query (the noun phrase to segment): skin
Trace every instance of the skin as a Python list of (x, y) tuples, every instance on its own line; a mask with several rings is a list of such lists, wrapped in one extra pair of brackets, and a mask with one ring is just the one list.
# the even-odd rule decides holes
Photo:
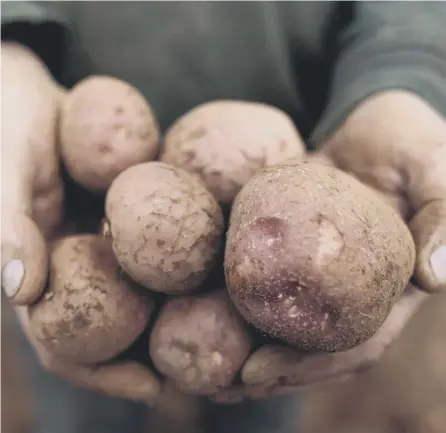
[[(35, 301), (42, 292), (47, 270), (47, 251), (43, 236), (54, 234), (63, 217), (63, 190), (59, 168), (60, 162), (55, 139), (57, 113), (63, 91), (54, 82), (48, 71), (28, 49), (12, 43), (2, 43), (2, 132), (2, 153), (8, 157), (2, 158), (2, 285), (8, 296), (14, 303), (23, 305)], [(17, 287), (21, 286), (20, 294)]]
[(150, 355), (157, 369), (164, 375), (175, 381), (178, 387), (189, 392), (208, 395), (230, 386), (251, 350), (252, 342), (246, 326), (234, 308), (225, 290), (220, 290), (201, 295), (175, 298), (169, 300), (161, 312), (151, 334), (150, 345)]
[(231, 204), (239, 190), (254, 174), (264, 167), (277, 164), (287, 159), (303, 157), (305, 146), (299, 133), (288, 115), (275, 107), (259, 103), (228, 100), (219, 100), (200, 105), (182, 116), (167, 131), (162, 147), (160, 159), (164, 161), (199, 175), (209, 190), (223, 204)]
[(118, 176), (108, 191), (106, 198), (106, 215), (109, 234), (112, 240), (113, 249), (118, 261), (124, 270), (135, 280), (147, 288), (160, 292), (171, 293), (184, 293), (198, 288), (208, 275), (214, 266), (219, 249), (223, 230), (223, 216), (218, 203), (197, 178), (180, 169), (161, 162), (150, 162), (131, 167)]
[[(149, 405), (153, 404), (162, 389), (162, 384), (158, 376), (143, 365), (133, 360), (117, 361), (98, 366), (75, 363), (47, 351), (35, 338), (31, 329), (27, 306), (35, 303), (44, 292), (48, 269), (43, 265), (48, 252), (48, 242), (63, 232), (69, 235), (69, 227), (76, 227), (77, 222), (68, 220), (63, 211), (63, 186), (59, 171), (60, 161), (55, 132), (55, 120), (59, 101), (64, 91), (53, 79), (39, 58), (21, 45), (2, 42), (2, 99), (8, 109), (2, 110), (2, 228), (1, 232), (2, 266), (2, 288), (9, 301), (16, 305), (17, 316), (27, 337), (44, 369), (76, 385), (111, 396), (139, 400)], [(17, 277), (5, 282), (5, 271), (11, 262), (24, 270), (24, 278)], [(36, 271), (35, 263), (43, 263)], [(43, 239), (46, 247), (40, 247)], [(13, 256), (8, 255), (10, 251), (14, 252)]]
[(127, 168), (136, 164), (154, 159), (158, 151), (160, 133), (158, 123), (151, 107), (140, 92), (129, 84), (119, 79), (107, 76), (93, 76), (80, 81), (66, 95), (62, 103), (60, 123), (61, 153), (65, 165), (71, 177), (77, 182), (93, 192), (105, 192), (117, 176)]
[[(357, 366), (378, 361), (386, 346), (396, 339), (410, 318), (427, 297), (421, 290), (432, 292), (441, 290), (446, 282), (441, 273), (446, 259), (443, 253), (445, 220), (428, 216), (433, 206), (440, 210), (446, 202), (445, 155), (446, 122), (436, 111), (421, 99), (410, 93), (392, 91), (371, 96), (358, 105), (332, 135), (318, 143), (324, 158), (344, 170), (368, 182), (391, 200), (405, 205), (417, 218), (426, 219), (427, 224), (419, 224), (420, 236), (424, 233), (423, 240), (417, 241), (417, 274), (422, 270), (428, 278), (419, 278), (415, 297), (407, 290), (394, 306), (389, 318), (395, 315), (399, 324), (392, 331), (382, 328), (386, 339), (377, 340), (372, 352), (357, 351), (345, 368), (353, 376), (358, 373)], [(27, 59), (22, 73), (5, 74), (20, 63), (12, 62), (4, 47), (11, 46), (2, 42), (2, 98), (8, 90), (24, 94), (23, 98), (13, 97), (14, 103), (7, 104), (8, 110), (2, 110), (2, 150), (7, 149), (2, 158), (2, 213), (6, 210), (12, 215), (30, 215), (29, 209), (34, 207), (39, 197), (35, 189), (36, 181), (29, 175), (22, 181), (23, 168), (34, 158), (41, 174), (50, 179), (53, 167), (50, 161), (60, 162), (55, 141), (43, 140), (43, 154), (36, 158), (33, 148), (23, 144), (36, 130), (27, 121), (38, 116), (41, 106), (31, 103), (31, 96), (42, 83), (35, 82), (36, 75), (48, 78), (40, 61), (18, 46), (13, 50)], [(73, 363), (49, 353), (31, 336), (27, 308), (20, 307), (17, 311), (22, 326), (44, 369), (80, 386), (117, 397), (132, 398), (152, 405), (160, 394), (162, 384), (158, 376), (137, 361), (111, 362), (99, 367)], [(218, 392), (214, 399), (222, 402), (247, 398), (256, 398), (296, 392), (297, 386), (278, 385), (270, 388), (260, 385), (243, 387)], [(49, 212), (50, 207), (45, 207), (48, 213), (32, 217), (39, 229), (44, 230), (44, 222), (52, 219), (56, 213)], [(304, 367), (297, 373), (290, 373), (293, 366), (298, 369), (302, 358), (297, 358), (286, 371), (286, 375), (293, 375), (293, 382), (297, 382), (297, 375), (304, 380), (306, 372)], [(319, 371), (312, 370), (313, 382), (327, 377), (321, 362)], [(417, 182), (400, 182), (400, 175), (413, 173)], [(2, 249), (8, 246), (3, 234), (9, 230), (2, 219)], [(30, 291), (40, 294), (43, 289), (38, 283), (30, 285)], [(19, 282), (14, 291), (18, 294), (26, 287)], [(32, 107), (35, 112), (29, 117), (21, 114)], [(18, 169), (6, 172), (4, 167), (17, 165)], [(2, 254), (2, 269), (9, 261)], [(50, 85), (60, 92), (60, 88), (50, 79)], [(340, 357), (346, 352), (324, 355)], [(431, 255), (439, 250), (435, 260), (431, 260)], [(279, 372), (283, 366), (279, 364), (274, 368)], [(56, 187), (59, 180), (57, 176), (52, 186)], [(51, 92), (44, 99), (51, 102)], [(270, 373), (265, 375), (265, 383), (269, 381)], [(366, 344), (376, 341), (374, 335)], [(387, 176), (388, 171), (399, 176)], [(24, 260), (25, 270), (30, 265)], [(24, 244), (17, 249), (26, 250)], [(16, 128), (4, 128), (15, 124)], [(33, 73), (24, 73), (25, 69)]]
[(137, 287), (119, 268), (108, 241), (96, 235), (79, 235), (64, 238), (56, 242), (52, 248), (51, 257), (49, 286), (43, 298), (36, 304), (30, 307), (29, 312), (32, 332), (35, 338), (49, 351), (57, 355), (79, 363), (91, 364), (106, 361), (118, 355), (130, 346), (147, 326), (155, 305), (149, 293), (141, 294)]
[(304, 163), (272, 167), (264, 170), (249, 181), (239, 194), (232, 210), (225, 255), (225, 272), (230, 295), (245, 319), (261, 331), (301, 349), (316, 351), (342, 351), (353, 347), (369, 339), (382, 324), (406, 286), (413, 272), (415, 260), (415, 248), (410, 232), (398, 214), (370, 190), (355, 179), (336, 169), (323, 164)]
[(414, 433), (445, 433), (446, 417), (446, 403), (440, 403), (433, 408), (426, 414), (410, 426), (408, 430)]
[(417, 250), (417, 257), (415, 275), (421, 288), (432, 293), (446, 289), (446, 175), (446, 123), (444, 118), (424, 100), (408, 92), (394, 90), (373, 95), (358, 106), (338, 129), (321, 144), (320, 153), (335, 166), (354, 175), (360, 180), (391, 198), (398, 201), (409, 210), (407, 219), (414, 238)]
[[(36, 301), (41, 294), (47, 279), (48, 261), (48, 249), (43, 235), (35, 223), (29, 218), (22, 214), (18, 214), (8, 220), (2, 217), (2, 224), (11, 229), (2, 233), (2, 261), (7, 262), (2, 265), (2, 286), (7, 296), (16, 304), (21, 305), (25, 305)], [(17, 292), (16, 288), (20, 285), (22, 286), (21, 290)], [(36, 291), (33, 287), (37, 287), (41, 290)], [(25, 268), (25, 263), (29, 264)]]

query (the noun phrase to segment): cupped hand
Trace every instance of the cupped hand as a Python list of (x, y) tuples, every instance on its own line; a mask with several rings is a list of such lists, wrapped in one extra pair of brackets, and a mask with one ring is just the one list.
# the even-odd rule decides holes
[(356, 108), (337, 132), (321, 146), (321, 154), (342, 170), (352, 174), (360, 180), (383, 193), (400, 206), (400, 210), (410, 226), (417, 248), (417, 259), (415, 275), (420, 288), (429, 292), (434, 292), (446, 289), (446, 120), (423, 100), (414, 94), (402, 91), (388, 91), (371, 97)]
[(81, 211), (74, 215), (66, 210), (64, 204), (64, 190), (66, 203), (80, 203), (71, 195), (75, 192), (65, 189), (61, 173), (57, 134), (57, 121), (60, 103), (65, 93), (54, 81), (39, 59), (27, 49), (16, 44), (2, 43), (2, 183), (1, 187), (2, 201), (2, 232), (1, 236), (2, 268), (2, 288), (9, 301), (14, 305), (21, 324), (43, 367), (47, 370), (77, 385), (113, 396), (138, 400), (152, 404), (162, 389), (157, 376), (141, 363), (131, 360), (122, 360), (101, 365), (82, 365), (71, 362), (48, 353), (35, 339), (29, 325), (28, 307), (38, 302), (44, 294), (48, 277), (49, 244), (60, 235), (76, 231), (82, 224), (75, 218), (83, 216)]
[(309, 155), (308, 159), (324, 164), (332, 165), (352, 175), (379, 192), (383, 199), (396, 209), (409, 225), (417, 248), (417, 257), (415, 273), (415, 284), (410, 284), (392, 310), (386, 321), (372, 338), (355, 348), (342, 352), (326, 354), (305, 354), (290, 347), (272, 345), (260, 347), (245, 362), (241, 375), (242, 385), (217, 393), (213, 399), (222, 402), (236, 402), (246, 398), (257, 398), (292, 393), (302, 386), (333, 379), (351, 377), (377, 362), (394, 340), (398, 338), (408, 322), (431, 292), (435, 293), (446, 288), (446, 122), (437, 112), (418, 96), (405, 91), (390, 91), (371, 96), (357, 107), (331, 137), (321, 144), (318, 151)]

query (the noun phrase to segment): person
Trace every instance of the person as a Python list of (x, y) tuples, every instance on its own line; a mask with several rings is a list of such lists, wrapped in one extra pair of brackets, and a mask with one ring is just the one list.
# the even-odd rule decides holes
[[(126, 80), (143, 92), (154, 108), (163, 131), (179, 116), (198, 104), (215, 99), (244, 99), (272, 104), (289, 113), (309, 146), (331, 163), (387, 195), (397, 203), (412, 232), (418, 250), (414, 283), (407, 289), (378, 333), (362, 346), (351, 351), (327, 356), (327, 362), (316, 366), (302, 358), (281, 375), (291, 374), (294, 387), (281, 386), (280, 381), (264, 393), (247, 389), (235, 394), (222, 392), (212, 410), (213, 425), (208, 432), (290, 433), (295, 431), (295, 393), (299, 383), (324, 379), (329, 369), (333, 375), (351, 373), (354, 377), (363, 367), (377, 361), (388, 346), (398, 335), (428, 295), (446, 289), (446, 2), (2, 2), (2, 16), (2, 288), (13, 305), (26, 290), (40, 291), (39, 282), (26, 280), (26, 270), (33, 266), (32, 233), (18, 233), (17, 220), (30, 217), (49, 240), (53, 229), (61, 225), (62, 189), (54, 127), (57, 116), (53, 109), (62, 87), (69, 88), (90, 74), (107, 74)], [(132, 364), (112, 364), (97, 368), (69, 364), (46, 353), (27, 335), (43, 368), (81, 387), (118, 397), (155, 403), (156, 393), (150, 385), (151, 373)], [(93, 394), (83, 406), (81, 394), (65, 400), (66, 408), (58, 407), (73, 422), (57, 421), (44, 383), (39, 390), (40, 405), (48, 404), (41, 431), (60, 433), (77, 432), (87, 405), (90, 415), (96, 404), (108, 407), (98, 394)], [(107, 426), (107, 432), (139, 432), (133, 404), (115, 399), (110, 412), (118, 413), (124, 421)], [(114, 375), (130, 377), (124, 387), (113, 388), (108, 378)], [(26, 308), (16, 307), (24, 330), (28, 333)], [(70, 388), (59, 383), (56, 397), (61, 403)], [(83, 424), (82, 433), (101, 432), (100, 427)], [(223, 403), (246, 397), (252, 399), (231, 406)], [(34, 140), (35, 134), (44, 134), (45, 140)], [(64, 200), (69, 205), (71, 198), (68, 191)]]

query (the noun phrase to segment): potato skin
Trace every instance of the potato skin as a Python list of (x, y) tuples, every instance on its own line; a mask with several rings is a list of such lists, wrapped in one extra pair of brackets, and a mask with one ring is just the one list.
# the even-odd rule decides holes
[(249, 332), (239, 314), (233, 306), (225, 289), (202, 295), (173, 298), (165, 305), (156, 322), (150, 338), (150, 354), (154, 364), (160, 372), (173, 380), (179, 388), (191, 392), (207, 395), (211, 395), (219, 390), (230, 386), (243, 363), (250, 353), (252, 343)]
[(225, 253), (225, 273), (231, 298), (246, 320), (265, 333), (301, 349), (317, 351), (342, 351), (358, 345), (372, 336), (385, 320), (394, 302), (398, 299), (413, 273), (415, 258), (414, 242), (407, 227), (394, 210), (375, 195), (373, 191), (352, 177), (334, 168), (320, 164), (301, 163), (267, 168), (248, 182), (238, 196), (232, 210)]
[(305, 148), (302, 138), (288, 115), (276, 107), (260, 103), (231, 100), (218, 100), (200, 105), (182, 116), (168, 129), (162, 145), (160, 159), (200, 176), (206, 186), (221, 203), (230, 205), (242, 186), (257, 172), (264, 167), (282, 162), (289, 159), (303, 156)]
[(135, 281), (152, 290), (167, 293), (181, 293), (196, 289), (209, 274), (213, 267), (220, 247), (224, 224), (222, 213), (218, 204), (199, 179), (178, 168), (159, 162), (149, 162), (129, 168), (114, 181), (107, 194), (106, 201), (106, 215), (114, 251), (118, 261), (122, 267)]
[(108, 241), (96, 235), (85, 234), (67, 237), (55, 242), (51, 255), (49, 288), (41, 300), (29, 308), (30, 328), (33, 335), (44, 348), (52, 353), (79, 363), (93, 364), (111, 359), (129, 347), (144, 330), (154, 309), (154, 303), (148, 293), (146, 297), (136, 291), (136, 286), (119, 268)]
[(77, 83), (66, 95), (63, 101), (60, 122), (61, 151), (63, 160), (69, 173), (74, 180), (93, 192), (104, 192), (120, 172), (133, 165), (154, 159), (158, 151), (160, 134), (158, 122), (151, 107), (144, 97), (135, 87), (117, 78), (106, 76), (91, 76)]

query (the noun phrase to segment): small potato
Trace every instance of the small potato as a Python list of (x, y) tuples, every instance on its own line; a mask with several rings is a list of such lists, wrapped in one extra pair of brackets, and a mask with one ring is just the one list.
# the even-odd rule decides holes
[(301, 163), (267, 168), (248, 182), (238, 196), (232, 210), (225, 254), (225, 271), (229, 292), (235, 304), (247, 321), (273, 338), (277, 338), (301, 349), (317, 351), (341, 351), (353, 347), (370, 338), (383, 323), (395, 301), (399, 298), (413, 273), (415, 257), (414, 242), (408, 229), (397, 213), (370, 189), (352, 177), (334, 168), (320, 164)]
[(275, 107), (259, 103), (231, 100), (218, 100), (198, 106), (178, 119), (168, 130), (163, 143), (160, 158), (163, 161), (197, 174), (201, 177), (207, 187), (221, 203), (230, 204), (242, 186), (258, 171), (264, 167), (282, 162), (289, 159), (303, 156), (305, 148), (302, 138), (288, 115)]
[(114, 181), (106, 196), (106, 214), (108, 230), (111, 237), (114, 251), (118, 261), (124, 270), (136, 281), (152, 290), (167, 293), (180, 293), (196, 289), (209, 274), (214, 266), (220, 246), (224, 225), (222, 213), (217, 201), (206, 189), (199, 179), (182, 170), (161, 162), (149, 162), (129, 168)]
[(226, 291), (217, 291), (210, 294), (175, 298), (168, 301), (156, 322), (150, 338), (150, 354), (154, 364), (160, 372), (173, 380), (180, 389), (202, 394), (210, 395), (222, 388), (229, 387), (249, 354), (252, 346), (250, 335), (245, 325), (231, 303)]
[(56, 242), (51, 254), (49, 287), (43, 298), (36, 304), (29, 308), (30, 330), (35, 338), (50, 352), (75, 362), (91, 364), (108, 360), (121, 353), (133, 343), (146, 327), (155, 306), (148, 293), (144, 296), (136, 291), (131, 281), (126, 278), (118, 266), (108, 241), (99, 236), (87, 234), (67, 237)]
[(62, 158), (69, 173), (74, 180), (93, 192), (104, 192), (120, 172), (133, 165), (154, 159), (158, 150), (160, 132), (158, 124), (152, 109), (141, 93), (131, 85), (116, 78), (105, 76), (92, 76), (81, 81), (65, 96), (61, 111), (60, 130)]

